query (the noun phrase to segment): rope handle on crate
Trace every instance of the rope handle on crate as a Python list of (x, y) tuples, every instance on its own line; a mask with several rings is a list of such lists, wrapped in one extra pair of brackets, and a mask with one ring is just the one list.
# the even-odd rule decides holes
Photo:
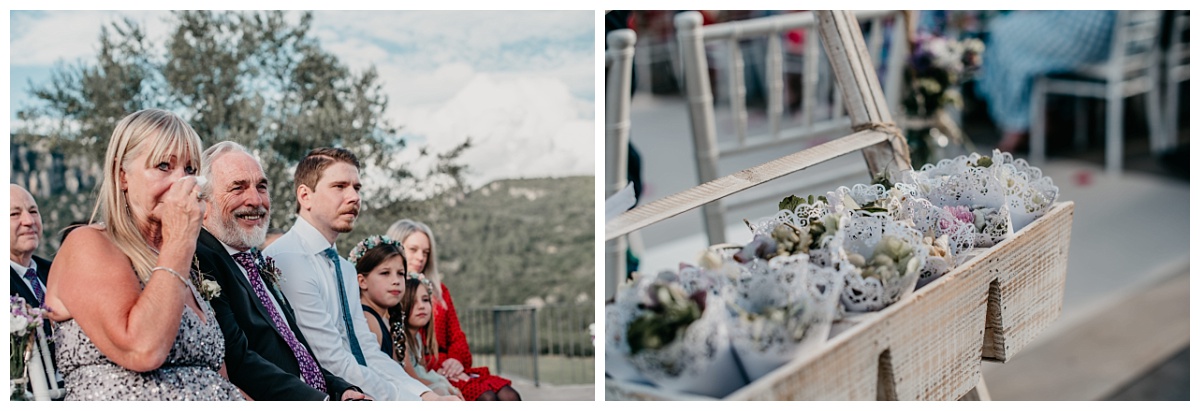
[(852, 127), (852, 131), (859, 132), (869, 130), (876, 131), (903, 138), (904, 136), (902, 130), (893, 122), (870, 122), (867, 123), (856, 125)]

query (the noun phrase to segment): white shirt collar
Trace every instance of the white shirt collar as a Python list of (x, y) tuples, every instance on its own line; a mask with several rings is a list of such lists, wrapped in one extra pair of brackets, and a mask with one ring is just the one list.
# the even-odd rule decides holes
[(301, 247), (306, 254), (314, 254), (323, 253), (325, 249), (332, 247), (337, 251), (335, 245), (330, 243), (318, 229), (317, 229), (302, 216), (297, 215), (296, 222), (291, 230), (299, 237)]
[(36, 260), (30, 258), (31, 266), (27, 267), (23, 266), (16, 262), (10, 260), (10, 265), (12, 269), (16, 271), (19, 275), (23, 276), (27, 270), (33, 268), (36, 272), (37, 266)]
[(247, 252), (250, 250), (242, 251), (238, 250), (219, 240), (218, 240), (229, 254), (232, 256), (243, 252)]

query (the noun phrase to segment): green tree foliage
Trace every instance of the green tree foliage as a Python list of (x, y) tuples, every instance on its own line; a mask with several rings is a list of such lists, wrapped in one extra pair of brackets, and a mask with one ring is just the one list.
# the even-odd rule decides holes
[[(25, 126), (15, 132), (14, 139), (26, 144), (43, 146), (69, 157), (80, 157), (99, 165), (115, 124), (127, 114), (150, 106), (177, 112), (195, 128), (206, 146), (225, 140), (236, 141), (260, 155), (271, 186), (273, 227), (286, 228), (292, 223), (296, 203), (292, 178), (295, 166), (309, 149), (325, 146), (344, 147), (356, 153), (364, 164), (363, 171), (383, 180), (396, 182), (438, 179), (461, 183), (465, 167), (454, 161), (468, 144), (440, 155), (430, 170), (411, 170), (393, 162), (391, 157), (406, 144), (397, 134), (397, 127), (383, 117), (388, 101), (374, 66), (355, 74), (335, 56), (323, 50), (311, 32), (312, 14), (304, 13), (294, 25), (283, 12), (247, 13), (239, 12), (184, 11), (172, 13), (172, 28), (161, 47), (148, 38), (142, 28), (130, 19), (103, 27), (95, 59), (56, 66), (47, 85), (29, 85), (36, 102), (17, 111)], [(381, 209), (411, 200), (403, 191), (378, 187), (380, 195), (367, 195), (364, 200), (368, 208)], [(46, 222), (47, 228), (60, 228), (71, 220), (88, 219), (94, 199), (90, 197), (86, 214), (71, 213)], [(59, 199), (38, 198), (40, 204)]]
[(466, 193), (429, 200), (422, 204), (408, 203), (400, 207), (363, 212), (355, 230), (339, 238), (339, 250), (347, 250), (367, 236), (386, 233), (387, 227), (403, 217), (427, 223), (435, 233), (440, 270), (459, 310), (476, 306), (524, 304), (536, 299), (550, 304), (594, 301), (595, 267), (595, 241), (594, 176), (577, 177), (498, 180)]

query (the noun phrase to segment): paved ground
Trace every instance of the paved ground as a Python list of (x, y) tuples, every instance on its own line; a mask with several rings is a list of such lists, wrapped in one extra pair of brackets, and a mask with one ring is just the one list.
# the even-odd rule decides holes
[(513, 380), (513, 388), (521, 394), (524, 401), (592, 401), (596, 398), (595, 391), (595, 386), (591, 384), (583, 385), (566, 385), (558, 386), (543, 384), (539, 386), (535, 386), (532, 382), (514, 378)]
[(1180, 351), (1164, 362), (1107, 398), (1105, 400), (1128, 401), (1162, 400), (1173, 401), (1190, 401), (1189, 380), (1190, 347)]
[[(983, 369), (985, 379), (993, 400), (1097, 400), (1111, 398), (1130, 400), (1177, 400), (1180, 390), (1186, 398), (1190, 380), (1187, 373), (1188, 365), (1185, 354), (1182, 361), (1171, 359), (1189, 348), (1189, 278), (1187, 266), (1177, 267), (1167, 279), (1143, 289), (1135, 290), (1082, 314), (1061, 318), (1039, 337), (1036, 345), (1026, 348), (1007, 364), (985, 363)], [(1182, 366), (1182, 375), (1176, 371)]]

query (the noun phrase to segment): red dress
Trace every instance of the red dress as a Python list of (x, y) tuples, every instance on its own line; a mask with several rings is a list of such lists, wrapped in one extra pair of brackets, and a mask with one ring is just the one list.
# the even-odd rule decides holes
[(474, 401), (484, 392), (489, 391), (498, 392), (502, 387), (511, 385), (511, 381), (498, 376), (492, 375), (487, 367), (480, 367), (472, 368), (472, 356), (465, 335), (461, 329), (449, 290), (444, 283), (440, 287), (445, 306), (434, 301), (435, 336), (437, 340), (439, 352), (437, 358), (427, 356), (426, 361), (431, 371), (441, 370), (442, 362), (450, 358), (457, 359), (464, 366), (464, 373), (471, 374), (478, 374), (478, 377), (463, 381), (453, 381), (452, 385), (460, 390), (465, 400)]

